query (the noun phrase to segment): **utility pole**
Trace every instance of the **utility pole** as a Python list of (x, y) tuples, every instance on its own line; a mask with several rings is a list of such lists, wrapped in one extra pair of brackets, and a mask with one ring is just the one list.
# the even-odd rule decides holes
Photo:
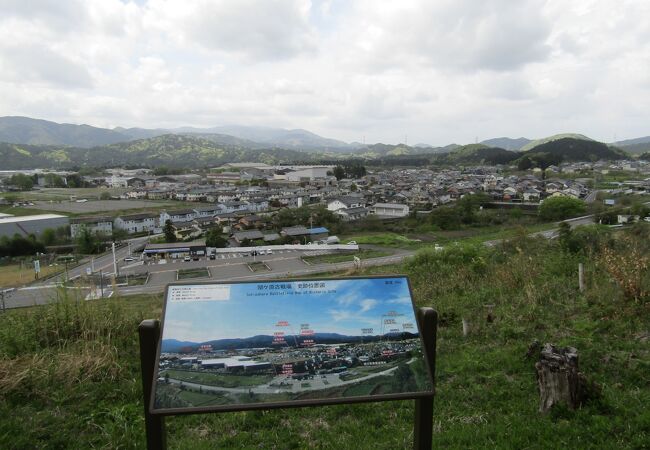
[(95, 272), (94, 263), (94, 257), (91, 257), (91, 272), (93, 273)]
[(103, 285), (103, 273), (101, 269), (100, 270), (100, 288), (101, 296), (102, 300), (104, 296)]
[(112, 242), (112, 252), (113, 260), (114, 276), (116, 277), (119, 275), (118, 270), (116, 258), (115, 247), (115, 242)]

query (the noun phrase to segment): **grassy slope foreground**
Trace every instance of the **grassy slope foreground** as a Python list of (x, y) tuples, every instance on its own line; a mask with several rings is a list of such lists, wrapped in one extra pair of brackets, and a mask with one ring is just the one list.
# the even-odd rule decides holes
[[(433, 305), (440, 313), (434, 443), (442, 448), (646, 448), (650, 439), (650, 313), (648, 259), (650, 242), (648, 229), (642, 227), (614, 236), (597, 229), (565, 235), (557, 242), (516, 238), (496, 249), (457, 246), (443, 251), (424, 250), (402, 267), (372, 268), (372, 273), (391, 271), (409, 273), (418, 305)], [(161, 315), (161, 299), (155, 296), (114, 299), (104, 302), (68, 302), (30, 310), (14, 311), (0, 316), (0, 448), (144, 448), (144, 439), (136, 327), (140, 320)], [(168, 419), (169, 448), (407, 448), (411, 447), (413, 406), (411, 401), (178, 417)], [(600, 386), (601, 394), (576, 411), (558, 408), (546, 415), (539, 414), (534, 361), (524, 357), (533, 339), (578, 347), (582, 372)], [(587, 283), (585, 293), (577, 291), (577, 263), (585, 262)], [(461, 318), (470, 321), (470, 335), (462, 337)], [(494, 321), (486, 322), (486, 304), (494, 305)]]

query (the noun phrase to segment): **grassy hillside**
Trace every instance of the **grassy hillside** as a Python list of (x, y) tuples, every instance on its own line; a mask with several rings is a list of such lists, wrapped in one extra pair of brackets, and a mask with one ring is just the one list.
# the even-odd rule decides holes
[[(434, 445), (440, 448), (646, 448), (650, 438), (650, 328), (649, 229), (641, 227), (614, 236), (599, 229), (575, 232), (553, 243), (521, 237), (495, 249), (458, 246), (445, 251), (423, 251), (402, 267), (374, 268), (369, 273), (404, 272), (410, 275), (417, 304), (435, 307), (439, 312), (437, 394), (434, 413)], [(136, 327), (141, 319), (161, 316), (161, 297), (132, 297), (95, 302), (68, 302), (30, 310), (12, 311), (0, 317), (0, 448), (144, 448), (144, 438)], [(411, 400), (362, 405), (175, 417), (168, 419), (169, 448), (355, 448), (366, 449), (407, 448), (411, 446), (413, 407)], [(548, 415), (539, 414), (534, 361), (524, 357), (532, 340), (575, 346), (580, 354), (580, 368), (587, 378), (600, 386), (600, 391), (577, 412), (557, 407)], [(587, 287), (583, 294), (577, 290), (577, 263), (585, 262)], [(494, 321), (486, 321), (486, 304), (494, 304)], [(470, 322), (469, 336), (462, 337), (461, 318)]]

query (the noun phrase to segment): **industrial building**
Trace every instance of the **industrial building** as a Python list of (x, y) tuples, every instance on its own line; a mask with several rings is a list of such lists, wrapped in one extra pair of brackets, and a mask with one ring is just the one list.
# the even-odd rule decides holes
[(54, 214), (39, 214), (41, 215), (0, 217), (0, 237), (11, 237), (17, 234), (25, 236), (31, 234), (38, 236), (46, 229), (54, 229), (69, 225), (69, 220), (66, 216)]
[(196, 240), (198, 241), (186, 242), (151, 244), (146, 244), (143, 254), (149, 257), (157, 257), (162, 258), (171, 257), (176, 258), (185, 256), (204, 255), (206, 254), (206, 244), (205, 240)]
[(200, 364), (202, 368), (220, 369), (224, 369), (228, 371), (235, 372), (241, 371), (248, 372), (255, 372), (255, 371), (271, 369), (273, 365), (269, 362), (261, 361), (256, 361), (249, 357), (243, 356), (235, 356), (237, 357), (225, 358), (218, 358), (201, 360)]

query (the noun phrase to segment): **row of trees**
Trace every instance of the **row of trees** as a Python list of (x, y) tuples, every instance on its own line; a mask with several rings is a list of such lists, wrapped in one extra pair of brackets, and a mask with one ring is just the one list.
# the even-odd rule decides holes
[(0, 255), (13, 257), (18, 256), (34, 255), (37, 253), (45, 253), (45, 245), (32, 234), (26, 237), (16, 233), (14, 236), (10, 238), (6, 236), (0, 237)]
[(352, 164), (336, 165), (331, 174), (335, 176), (338, 181), (344, 178), (360, 178), (366, 175), (366, 167), (358, 163), (350, 163)]
[[(450, 230), (457, 229), (464, 225), (497, 225), (502, 223), (508, 218), (520, 218), (523, 214), (521, 210), (515, 208), (507, 213), (500, 211), (484, 211), (482, 207), (491, 202), (490, 197), (484, 194), (475, 194), (465, 195), (452, 206), (441, 207), (433, 210), (429, 217), (430, 222), (442, 230)], [(538, 215), (542, 221), (556, 221), (578, 216), (586, 212), (586, 205), (582, 200), (566, 197), (552, 197), (547, 199), (540, 205)]]
[[(84, 181), (82, 176), (80, 174), (76, 173), (68, 175), (64, 178), (58, 174), (50, 173), (46, 173), (44, 176), (44, 180), (45, 186), (52, 187), (63, 187), (76, 188), (87, 187), (88, 183)], [(38, 174), (28, 175), (22, 173), (18, 173), (11, 176), (6, 182), (7, 185), (13, 186), (22, 191), (31, 190), (34, 185), (38, 183)]]

